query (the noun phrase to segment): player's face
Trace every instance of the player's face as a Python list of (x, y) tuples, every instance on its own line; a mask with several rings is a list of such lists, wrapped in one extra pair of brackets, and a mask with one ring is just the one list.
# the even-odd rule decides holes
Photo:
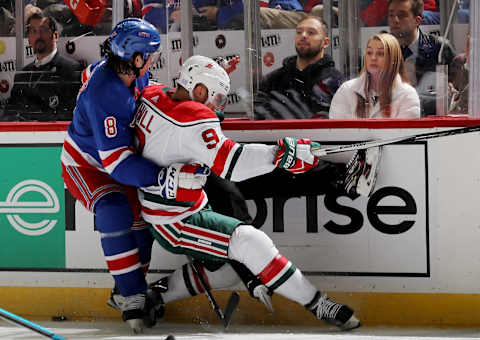
[(154, 56), (155, 55), (150, 55), (149, 57), (142, 68), (140, 69), (139, 74), (140, 77), (143, 77), (146, 73), (152, 64)]
[(49, 54), (55, 49), (57, 37), (57, 33), (51, 30), (48, 24), (48, 18), (43, 18), (39, 19), (32, 19), (29, 24), (28, 29), (28, 40), (33, 49), (35, 54), (42, 56), (45, 56)]
[(384, 47), (381, 41), (373, 39), (368, 43), (366, 50), (366, 56), (365, 58), (366, 68), (369, 73), (373, 75), (376, 75), (383, 71), (385, 67), (385, 54)]
[(228, 97), (220, 93), (217, 93), (214, 98), (206, 103), (204, 104), (208, 107), (215, 112), (223, 113), (224, 110), (228, 102)]
[(307, 19), (302, 22), (298, 25), (296, 29), (295, 42), (295, 46), (298, 57), (307, 59), (311, 59), (321, 54), (328, 45), (329, 39), (325, 34), (320, 23), (314, 19)]
[(416, 16), (412, 13), (411, 2), (409, 1), (395, 1), (390, 4), (388, 11), (388, 21), (391, 34), (395, 36), (399, 41), (402, 46), (409, 45), (413, 40), (418, 26), (421, 20), (421, 16)]

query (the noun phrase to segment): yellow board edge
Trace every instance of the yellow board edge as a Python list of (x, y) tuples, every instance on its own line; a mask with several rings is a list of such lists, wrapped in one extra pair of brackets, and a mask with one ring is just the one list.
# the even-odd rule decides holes
[[(480, 326), (480, 295), (472, 294), (418, 293), (398, 293), (332, 292), (327, 294), (335, 300), (350, 305), (364, 326), (428, 327), (448, 327), (471, 328)], [(0, 287), (0, 307), (23, 317), (37, 319), (49, 319), (53, 316), (63, 316), (71, 320), (89, 320), (120, 319), (120, 313), (105, 305), (111, 290), (102, 288), (17, 287)], [(272, 300), (276, 312), (272, 316), (261, 303), (251, 298), (246, 291), (240, 291), (240, 303), (232, 322), (236, 324), (294, 325), (319, 326), (323, 324), (301, 306), (276, 294)], [(168, 304), (166, 310), (165, 321), (170, 322), (219, 323), (205, 295), (201, 294), (195, 297), (181, 300)], [(231, 291), (215, 291), (214, 295), (221, 308), (225, 306)]]

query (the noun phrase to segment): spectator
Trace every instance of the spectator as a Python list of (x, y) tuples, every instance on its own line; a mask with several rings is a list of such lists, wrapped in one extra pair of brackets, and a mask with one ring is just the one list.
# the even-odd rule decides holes
[(170, 30), (173, 23), (179, 23), (180, 19), (180, 1), (178, 0), (171, 1), (161, 0), (144, 0), (143, 2), (142, 13), (143, 19), (151, 23), (158, 29), (160, 33), (165, 34)]
[(457, 20), (458, 18), (458, 23), (469, 23), (470, 21), (470, 0), (459, 0), (459, 4), (458, 15)]
[(42, 12), (42, 10), (38, 7), (31, 4), (27, 4), (24, 9), (24, 22), (28, 22), (28, 20), (34, 13), (41, 14)]
[[(243, 29), (244, 23), (244, 15), (243, 11), (244, 7), (243, 0), (224, 0), (220, 1), (212, 0), (193, 0), (193, 4), (195, 9), (193, 18), (194, 22), (194, 29), (203, 30), (222, 29), (220, 30), (231, 29)], [(260, 4), (260, 20), (262, 28), (267, 29), (294, 28), (298, 22), (306, 16), (302, 6), (298, 0), (259, 0)], [(203, 28), (200, 24), (195, 25), (196, 22), (202, 22)]]
[(388, 33), (374, 34), (367, 42), (363, 68), (359, 76), (344, 83), (334, 96), (330, 110), (330, 118), (339, 119), (364, 118), (420, 118), (420, 105), (419, 98), (414, 88), (408, 84), (404, 61), (402, 57), (400, 46), (396, 38)]
[(216, 0), (193, 0), (194, 12), (194, 19), (206, 21), (203, 24), (206, 28), (199, 27), (195, 27), (200, 30), (227, 29), (243, 29), (243, 0), (229, 0), (231, 1), (223, 0), (218, 1)]
[(388, 19), (390, 31), (399, 41), (402, 48), (402, 53), (406, 63), (407, 76), (411, 84), (416, 88), (421, 100), (421, 116), (432, 115), (436, 114), (436, 75), (435, 77), (436, 66), (439, 62), (439, 55), (442, 43), (444, 44), (443, 51), (440, 59), (440, 63), (450, 65), (455, 55), (454, 49), (448, 41), (434, 35), (423, 33), (419, 27), (422, 18), (423, 10), (423, 0), (388, 0), (388, 7), (389, 15)]
[(255, 110), (259, 119), (314, 118), (328, 118), (328, 112), (332, 98), (343, 80), (343, 76), (336, 68), (333, 60), (330, 55), (325, 54), (325, 49), (330, 43), (327, 27), (322, 18), (309, 16), (299, 22), (296, 29), (295, 44), (297, 55), (285, 58), (282, 67), (265, 76), (260, 85), (260, 91), (255, 96)]
[(71, 120), (77, 93), (81, 84), (80, 79), (82, 68), (79, 62), (60, 55), (57, 50), (58, 30), (54, 19), (42, 13), (34, 13), (27, 19), (27, 31), (29, 44), (32, 46), (35, 57), (34, 61), (15, 74), (14, 83), (10, 98), (5, 110), (3, 120)]
[(303, 9), (302, 5), (296, 0), (260, 0), (260, 16), (261, 28), (266, 29), (292, 29), (296, 27), (299, 22), (307, 16)]
[[(78, 36), (89, 33), (92, 33), (96, 35), (109, 35), (112, 25), (112, 19), (111, 0), (105, 1), (107, 6), (104, 11), (100, 22), (94, 26), (86, 25), (81, 23), (75, 14), (63, 1), (53, 0), (38, 0), (37, 4), (42, 10), (45, 15), (53, 17), (56, 21), (58, 26), (59, 35), (64, 36)], [(125, 2), (125, 9), (124, 13), (126, 17), (132, 14), (133, 9), (131, 9), (133, 5), (130, 0)]]
[[(324, 7), (323, 4), (323, 0), (307, 0), (304, 5), (303, 8), (304, 12), (313, 15), (323, 18), (323, 11)], [(332, 10), (333, 24), (332, 22), (333, 27), (338, 27), (338, 1), (334, 1), (332, 4)]]
[[(360, 17), (365, 26), (386, 26), (388, 23), (387, 19), (388, 15), (388, 0), (360, 0)], [(420, 24), (425, 25), (435, 25), (440, 24), (440, 16), (437, 5), (435, 0), (424, 0), (424, 7), (422, 20)]]
[(469, 90), (468, 92), (469, 84), (469, 61), (470, 57), (469, 53), (470, 39), (470, 34), (467, 34), (465, 53), (460, 54), (455, 57), (450, 67), (452, 76), (450, 84), (450, 88), (453, 93), (450, 101), (449, 112), (455, 114), (468, 114)]
[(15, 18), (11, 11), (5, 7), (1, 6), (0, 7), (0, 36), (13, 36), (15, 33)]
[(439, 10), (437, 4), (437, 0), (423, 0), (424, 4), (424, 9), (422, 18), (421, 25), (439, 25), (440, 23), (440, 15)]

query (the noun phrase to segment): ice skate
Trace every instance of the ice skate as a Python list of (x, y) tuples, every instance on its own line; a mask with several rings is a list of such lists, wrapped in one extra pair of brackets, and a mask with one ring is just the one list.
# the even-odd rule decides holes
[[(121, 312), (121, 310), (119, 304), (123, 303), (124, 298), (121, 295), (117, 287), (115, 285), (110, 294), (109, 300), (108, 298), (107, 302), (107, 305), (111, 307), (116, 310)], [(117, 302), (118, 300), (118, 304)]]
[(123, 300), (120, 304), (120, 300), (116, 301), (120, 308), (122, 312), (122, 318), (131, 328), (134, 334), (138, 334), (142, 333), (145, 326), (143, 319), (145, 314), (144, 312), (146, 301), (146, 294), (140, 293), (141, 294), (130, 295), (132, 296), (123, 297)]
[(347, 193), (353, 196), (358, 195), (369, 197), (372, 193), (375, 187), (378, 169), (381, 157), (381, 147), (374, 147), (362, 150), (357, 150), (345, 167), (347, 168), (344, 182), (344, 186)]
[(155, 316), (157, 320), (162, 318), (165, 312), (165, 304), (161, 294), (166, 292), (168, 289), (168, 278), (167, 276), (160, 279), (149, 284), (149, 287), (147, 291), (147, 295), (152, 303), (153, 304), (153, 308), (155, 312)]
[(360, 321), (354, 316), (354, 311), (350, 307), (336, 302), (328, 298), (326, 294), (322, 294), (318, 291), (312, 302), (305, 307), (320, 319), (332, 325), (334, 325), (344, 331), (351, 330), (360, 327), (361, 325)]

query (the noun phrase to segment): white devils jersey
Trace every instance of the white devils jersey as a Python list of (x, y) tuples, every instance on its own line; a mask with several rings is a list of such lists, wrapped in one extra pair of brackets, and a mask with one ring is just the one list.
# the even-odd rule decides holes
[[(170, 98), (175, 91), (163, 85), (152, 85), (146, 87), (142, 92), (142, 97), (135, 119), (135, 126), (139, 152), (146, 158), (161, 166), (166, 167), (174, 163), (201, 163), (210, 167), (211, 171), (228, 180), (239, 181), (270, 172), (274, 169), (273, 161), (275, 156), (276, 146), (269, 146), (261, 144), (253, 144), (241, 145), (224, 136), (218, 118), (215, 113), (204, 105), (194, 101), (175, 101)], [(146, 221), (155, 224), (161, 224), (172, 223), (183, 219), (200, 210), (207, 204), (208, 200), (204, 192), (196, 202), (180, 202), (163, 199), (147, 188), (143, 188), (138, 191), (142, 209), (142, 214)]]

